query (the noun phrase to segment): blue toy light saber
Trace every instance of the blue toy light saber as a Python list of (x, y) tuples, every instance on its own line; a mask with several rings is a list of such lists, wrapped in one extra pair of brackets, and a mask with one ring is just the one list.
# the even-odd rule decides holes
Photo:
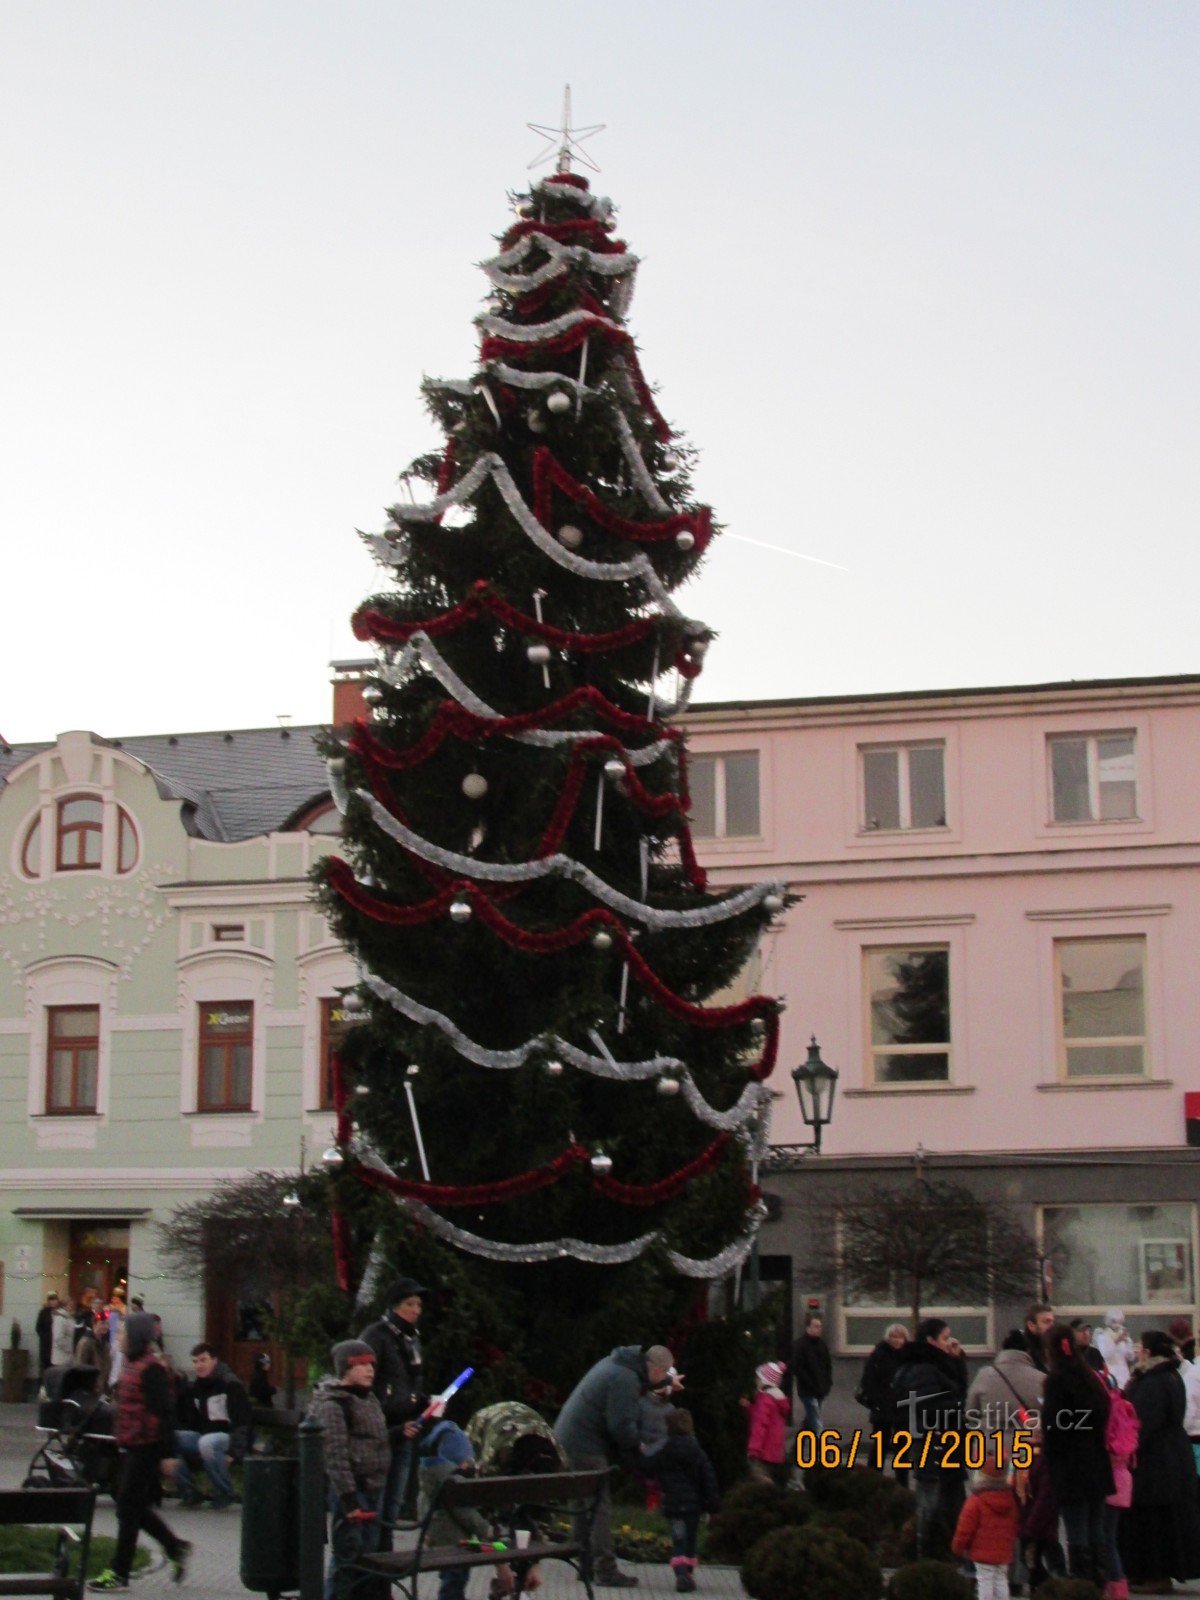
[(461, 1372), (439, 1395), (435, 1396), (422, 1414), (421, 1420), (425, 1421), (441, 1416), (450, 1400), (472, 1378), (474, 1369), (470, 1366)]

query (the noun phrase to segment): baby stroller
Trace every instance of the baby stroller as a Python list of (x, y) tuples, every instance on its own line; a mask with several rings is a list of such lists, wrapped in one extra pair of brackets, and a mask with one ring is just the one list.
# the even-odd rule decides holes
[(101, 1372), (93, 1367), (74, 1366), (48, 1369), (43, 1380), (44, 1399), (40, 1400), (36, 1428), (41, 1441), (28, 1466), (23, 1488), (60, 1488), (92, 1485), (102, 1492), (110, 1491), (118, 1453), (113, 1436), (113, 1412), (101, 1393)]

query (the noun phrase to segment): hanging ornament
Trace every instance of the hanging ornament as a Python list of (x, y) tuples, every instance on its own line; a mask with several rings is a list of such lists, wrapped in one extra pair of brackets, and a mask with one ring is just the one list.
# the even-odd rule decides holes
[(583, 543), (584, 535), (581, 529), (574, 525), (566, 524), (559, 528), (557, 536), (560, 542), (569, 549), (578, 549)]
[(300, 1197), (297, 1192), (293, 1190), (286, 1194), (282, 1200), (282, 1205), (285, 1209), (290, 1211), (299, 1208), (302, 1203)]
[(466, 899), (456, 899), (449, 908), (450, 917), (455, 923), (462, 924), (466, 923), (473, 916), (472, 907)]
[(373, 707), (377, 706), (384, 700), (384, 691), (378, 684), (370, 683), (363, 691), (363, 699), (366, 704)]
[(680, 550), (686, 552), (690, 551), (695, 546), (695, 537), (691, 532), (685, 529), (676, 534), (675, 539), (675, 543)]
[(331, 1145), (324, 1152), (321, 1158), (323, 1166), (331, 1173), (340, 1171), (346, 1162), (342, 1151), (335, 1145)]
[(702, 660), (708, 651), (710, 641), (705, 636), (694, 636), (686, 645), (687, 654), (694, 660)]
[(657, 1085), (657, 1093), (665, 1097), (673, 1096), (679, 1093), (681, 1086), (679, 1080), (667, 1074), (659, 1078)]
[(461, 787), (465, 796), (472, 800), (480, 800), (487, 794), (489, 785), (487, 780), (481, 773), (471, 772), (463, 777)]
[(524, 220), (532, 219), (536, 214), (535, 207), (532, 202), (528, 202), (519, 203), (515, 208), (517, 216)]
[(544, 666), (550, 661), (551, 653), (549, 646), (542, 643), (535, 643), (528, 646), (526, 652), (528, 660), (535, 665)]
[(672, 452), (666, 452), (662, 458), (662, 468), (665, 473), (673, 473), (677, 471), (681, 463), (678, 456)]
[(783, 909), (784, 905), (784, 897), (776, 893), (772, 893), (764, 897), (762, 903), (765, 909), (773, 915)]
[(549, 1077), (558, 1077), (562, 1075), (564, 1071), (564, 1066), (562, 1062), (556, 1059), (552, 1058), (547, 1060), (543, 1063), (544, 1070)]
[(606, 929), (600, 928), (593, 936), (592, 942), (594, 947), (598, 950), (605, 951), (611, 948), (613, 941), (612, 935)]
[(562, 415), (571, 409), (572, 402), (570, 394), (564, 390), (554, 390), (548, 397), (546, 403), (547, 410), (556, 415)]
[(612, 757), (604, 763), (604, 776), (615, 783), (626, 776), (625, 764), (618, 757)]
[(540, 434), (546, 431), (547, 424), (545, 418), (536, 407), (530, 407), (526, 413), (526, 423), (531, 432)]
[(363, 999), (357, 991), (351, 990), (345, 993), (342, 998), (342, 1009), (344, 1014), (348, 1016), (354, 1016), (362, 1013), (365, 1008)]
[(361, 1083), (355, 1086), (354, 1094), (359, 1097), (367, 1097), (370, 1093), (370, 1089), (368, 1085)]
[(593, 1172), (600, 1176), (605, 1176), (611, 1171), (613, 1164), (612, 1159), (600, 1149), (590, 1159), (590, 1165)]
[(326, 763), (327, 771), (332, 778), (339, 779), (343, 777), (345, 773), (346, 765), (345, 759), (341, 756), (330, 758)]
[(419, 1075), (420, 1069), (419, 1064), (415, 1063), (410, 1063), (406, 1069), (406, 1078), (412, 1078)]

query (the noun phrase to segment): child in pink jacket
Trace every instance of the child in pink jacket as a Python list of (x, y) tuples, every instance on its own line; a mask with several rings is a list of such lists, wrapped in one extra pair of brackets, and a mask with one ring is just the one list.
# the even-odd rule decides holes
[(1106, 1600), (1128, 1600), (1129, 1586), (1121, 1564), (1118, 1546), (1118, 1528), (1122, 1512), (1131, 1506), (1133, 1494), (1133, 1465), (1135, 1460), (1140, 1426), (1138, 1415), (1131, 1402), (1122, 1395), (1115, 1393), (1110, 1397), (1110, 1410), (1106, 1428), (1106, 1444), (1113, 1474), (1115, 1489), (1107, 1498), (1105, 1508), (1105, 1535), (1108, 1547), (1109, 1575), (1104, 1592)]
[(747, 1452), (750, 1475), (756, 1482), (786, 1482), (788, 1474), (785, 1462), (791, 1407), (780, 1386), (786, 1374), (786, 1364), (770, 1360), (756, 1368), (756, 1396), (749, 1405), (749, 1434)]

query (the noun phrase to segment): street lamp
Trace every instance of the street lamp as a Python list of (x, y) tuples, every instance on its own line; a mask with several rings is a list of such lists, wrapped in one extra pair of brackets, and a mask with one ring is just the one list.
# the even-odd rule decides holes
[(811, 1039), (806, 1060), (793, 1069), (791, 1075), (796, 1086), (802, 1118), (806, 1126), (813, 1128), (812, 1148), (817, 1155), (821, 1149), (822, 1128), (831, 1122), (833, 1104), (839, 1075), (837, 1069), (830, 1067), (821, 1059), (819, 1047), (814, 1035)]

